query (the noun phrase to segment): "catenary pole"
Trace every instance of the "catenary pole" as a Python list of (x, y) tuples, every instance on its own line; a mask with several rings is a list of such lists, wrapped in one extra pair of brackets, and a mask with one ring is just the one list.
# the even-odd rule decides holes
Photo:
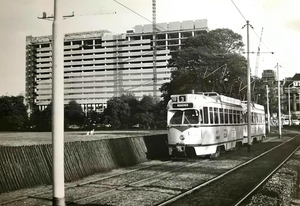
[(280, 139), (282, 134), (280, 133), (282, 133), (281, 130), (281, 124), (282, 126), (281, 119), (281, 103), (280, 98), (281, 100), (280, 93), (280, 85), (279, 70), (279, 66), (278, 62), (276, 66), (277, 68), (277, 74), (278, 90), (278, 123), (279, 139)]
[(270, 119), (269, 104), (269, 90), (268, 85), (266, 85), (267, 97), (267, 118), (268, 126), (267, 124), (268, 132), (269, 134), (270, 132)]
[(293, 82), (289, 84), (287, 88), (288, 88), (288, 108), (289, 122), (289, 126), (291, 126), (291, 115), (290, 100), (290, 85), (294, 84), (293, 83)]
[(251, 138), (251, 79), (250, 62), (250, 56), (249, 39), (249, 22), (247, 19), (247, 106), (248, 122), (247, 126), (248, 144), (247, 149), (249, 153), (251, 150), (251, 143), (252, 145)]
[(53, 175), (53, 199), (52, 206), (65, 206), (64, 169), (64, 87), (63, 52), (64, 38), (63, 27), (62, 23), (63, 19), (62, 11), (61, 0), (54, 0), (54, 20), (52, 26), (52, 67), (52, 135), (53, 157), (53, 169), (52, 167)]

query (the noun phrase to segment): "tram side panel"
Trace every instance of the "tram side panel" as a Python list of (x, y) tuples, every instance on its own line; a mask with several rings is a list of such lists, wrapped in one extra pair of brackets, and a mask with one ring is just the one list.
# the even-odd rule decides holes
[[(265, 113), (264, 108), (262, 105), (254, 104), (256, 103), (251, 103), (251, 127), (250, 125), (251, 131), (251, 137), (250, 142), (252, 145), (253, 141), (262, 141), (265, 137), (266, 139), (266, 132), (265, 117)], [(245, 103), (242, 105), (244, 109), (244, 116), (243, 114), (245, 125), (244, 124), (243, 134), (243, 144), (248, 144), (248, 124), (247, 104)]]

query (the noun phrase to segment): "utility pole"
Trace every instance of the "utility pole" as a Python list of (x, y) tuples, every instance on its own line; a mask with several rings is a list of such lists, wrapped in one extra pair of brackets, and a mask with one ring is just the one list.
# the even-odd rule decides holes
[(248, 19), (245, 26), (244, 24), (243, 29), (246, 25), (247, 27), (247, 115), (247, 128), (248, 142), (247, 151), (250, 152), (251, 150), (251, 144), (252, 146), (251, 137), (251, 73), (250, 64), (250, 60), (249, 55), (250, 57), (249, 39), (249, 26), (253, 27), (250, 25)]
[(52, 30), (53, 34), (52, 33), (53, 46), (52, 50), (53, 54), (52, 73), (52, 105), (52, 135), (53, 157), (53, 206), (65, 206), (64, 176), (64, 58), (64, 47), (64, 37), (62, 21), (63, 21), (62, 9), (61, 0), (54, 0), (54, 18)]
[(281, 100), (280, 91), (280, 85), (279, 70), (280, 65), (277, 63), (275, 67), (276, 69), (277, 67), (277, 73), (278, 89), (278, 128), (279, 138), (280, 140), (282, 135), (281, 128), (281, 124), (282, 126), (281, 119), (281, 103), (280, 98)]
[(267, 114), (268, 128), (268, 133), (270, 133), (270, 119), (269, 104), (269, 89), (267, 84), (266, 86), (267, 100)]
[(247, 149), (249, 153), (251, 150), (251, 144), (252, 146), (251, 137), (251, 102), (251, 76), (250, 63), (250, 59), (249, 38), (249, 22), (247, 19), (247, 86), (248, 84), (247, 91), (247, 103), (248, 121), (248, 125), (247, 129), (248, 135), (248, 145)]
[(64, 35), (62, 22), (64, 18), (70, 17), (74, 17), (74, 11), (72, 15), (64, 16), (62, 14), (62, 9), (61, 0), (54, 0), (54, 15), (48, 17), (44, 11), (43, 16), (37, 18), (46, 20), (53, 19), (52, 28), (52, 152), (53, 160), (52, 173), (53, 189), (53, 193), (52, 206), (65, 206), (65, 198), (64, 175)]

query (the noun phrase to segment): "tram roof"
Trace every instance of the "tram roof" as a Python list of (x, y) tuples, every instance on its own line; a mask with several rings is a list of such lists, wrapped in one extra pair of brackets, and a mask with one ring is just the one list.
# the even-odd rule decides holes
[(197, 93), (181, 94), (171, 95), (171, 97), (173, 101), (177, 101), (177, 99), (175, 100), (174, 97), (176, 98), (181, 98), (179, 97), (184, 96), (186, 97), (186, 101), (188, 101), (191, 99), (196, 99), (197, 97), (208, 100), (210, 98), (212, 101), (217, 102), (228, 103), (237, 105), (241, 105), (241, 101), (238, 99), (237, 99), (230, 97), (218, 94), (219, 93), (213, 92), (201, 92)]
[[(251, 105), (252, 109), (258, 110), (262, 110), (263, 111), (264, 110), (264, 106), (256, 103), (251, 102)], [(247, 101), (242, 101), (242, 106), (246, 111), (247, 109)]]

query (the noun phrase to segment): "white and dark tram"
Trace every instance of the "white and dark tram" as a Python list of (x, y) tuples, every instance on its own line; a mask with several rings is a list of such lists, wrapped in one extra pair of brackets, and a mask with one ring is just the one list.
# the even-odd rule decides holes
[[(205, 92), (201, 93), (197, 93), (172, 95), (167, 107), (168, 148), (170, 156), (177, 157), (190, 155), (215, 157), (219, 156), (222, 150), (228, 151), (233, 149), (240, 145), (248, 143), (247, 132), (247, 103), (239, 100), (212, 92)], [(251, 112), (252, 116), (251, 125), (251, 141), (261, 141), (265, 136), (265, 115), (263, 106), (256, 104), (251, 104)]]

